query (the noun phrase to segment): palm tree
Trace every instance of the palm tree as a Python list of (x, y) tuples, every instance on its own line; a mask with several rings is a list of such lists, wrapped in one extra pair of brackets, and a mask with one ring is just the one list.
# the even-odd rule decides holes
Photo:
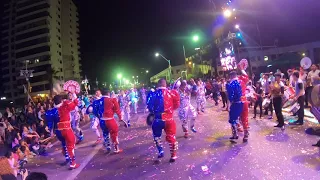
[(56, 70), (51, 66), (49, 67), (48, 67), (47, 71), (47, 75), (49, 83), (50, 91), (50, 97), (51, 97), (53, 93), (52, 94), (53, 90), (53, 86), (54, 80), (59, 80), (60, 78), (57, 74), (60, 72)]

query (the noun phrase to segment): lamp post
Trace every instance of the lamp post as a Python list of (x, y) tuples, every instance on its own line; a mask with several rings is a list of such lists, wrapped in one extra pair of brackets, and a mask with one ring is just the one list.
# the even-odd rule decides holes
[(32, 77), (33, 77), (33, 71), (35, 70), (28, 70), (28, 67), (27, 66), (30, 61), (28, 60), (26, 60), (25, 63), (25, 70), (20, 70), (20, 76), (25, 77), (27, 84), (27, 100), (29, 100), (30, 84), (29, 78)]
[(121, 86), (122, 74), (117, 74), (117, 78), (119, 79), (120, 83), (120, 88)]
[(169, 60), (159, 53), (156, 53), (155, 55), (156, 57), (160, 56), (168, 62), (169, 68), (169, 83), (171, 80), (171, 65), (170, 60)]

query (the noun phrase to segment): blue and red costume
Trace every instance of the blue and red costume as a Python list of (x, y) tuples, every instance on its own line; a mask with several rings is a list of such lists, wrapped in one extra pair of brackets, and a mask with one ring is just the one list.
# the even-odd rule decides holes
[(70, 157), (67, 150), (65, 138), (62, 135), (61, 131), (57, 129), (57, 125), (60, 121), (59, 113), (57, 108), (53, 108), (53, 109), (47, 111), (45, 116), (46, 116), (47, 125), (51, 133), (52, 129), (53, 130), (56, 136), (61, 143), (62, 147), (62, 152), (64, 155), (67, 163), (68, 162), (70, 161)]
[(154, 115), (154, 120), (152, 124), (152, 128), (154, 141), (158, 150), (159, 154), (158, 158), (163, 158), (164, 154), (163, 148), (161, 144), (161, 140), (162, 130), (164, 130), (166, 134), (166, 141), (169, 143), (171, 155), (171, 161), (173, 161), (177, 158), (176, 153), (178, 146), (175, 135), (176, 135), (176, 124), (173, 118), (173, 111), (180, 107), (180, 98), (178, 92), (175, 90), (169, 90), (164, 87), (160, 87), (154, 92), (149, 92), (147, 99), (147, 105), (149, 112)]
[(247, 75), (243, 74), (244, 75), (238, 76), (238, 77), (241, 87), (242, 93), (241, 100), (243, 104), (243, 109), (240, 116), (240, 119), (243, 126), (244, 132), (244, 141), (247, 141), (249, 134), (249, 125), (248, 120), (249, 106), (249, 102), (247, 101), (246, 94), (247, 84), (249, 81), (249, 77)]
[(78, 104), (78, 99), (75, 98), (73, 101), (67, 100), (65, 100), (59, 104), (54, 106), (57, 108), (57, 109), (60, 120), (57, 123), (57, 128), (61, 133), (61, 134), (65, 141), (67, 152), (70, 158), (70, 168), (74, 168), (79, 167), (79, 165), (75, 163), (75, 156), (74, 152), (76, 140), (74, 133), (71, 126), (70, 112), (74, 110)]
[(226, 88), (228, 93), (230, 104), (231, 102), (229, 113), (229, 122), (231, 125), (232, 130), (232, 134), (233, 136), (229, 139), (238, 139), (237, 126), (237, 121), (240, 116), (243, 109), (243, 104), (241, 100), (242, 94), (242, 90), (241, 85), (238, 79), (236, 78), (234, 78), (229, 84), (228, 83)]
[(94, 101), (92, 105), (95, 116), (99, 118), (100, 122), (100, 126), (103, 132), (104, 142), (105, 146), (106, 144), (107, 151), (111, 151), (110, 139), (110, 135), (114, 146), (114, 152), (119, 154), (120, 150), (118, 146), (119, 144), (118, 138), (118, 134), (119, 128), (114, 118), (114, 116), (115, 112), (121, 121), (122, 119), (121, 113), (120, 109), (119, 104), (116, 98), (114, 98), (103, 96), (102, 98)]

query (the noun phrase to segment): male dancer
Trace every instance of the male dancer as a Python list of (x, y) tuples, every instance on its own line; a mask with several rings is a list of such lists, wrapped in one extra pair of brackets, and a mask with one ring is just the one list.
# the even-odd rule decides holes
[(59, 129), (58, 131), (57, 124), (59, 123), (60, 119), (57, 108), (53, 108), (53, 109), (48, 110), (45, 115), (46, 117), (47, 125), (50, 131), (50, 132), (54, 131), (54, 133), (58, 139), (61, 143), (62, 147), (62, 153), (65, 157), (65, 162), (61, 163), (61, 166), (63, 166), (67, 165), (70, 161), (71, 160), (67, 150), (66, 144), (66, 140), (65, 139), (62, 135), (61, 131)]
[(187, 138), (188, 136), (188, 120), (189, 116), (191, 118), (190, 123), (190, 127), (192, 131), (192, 132), (196, 133), (197, 132), (194, 126), (195, 119), (197, 115), (197, 112), (196, 112), (194, 107), (192, 106), (190, 101), (191, 95), (191, 89), (190, 91), (187, 87), (187, 83), (184, 79), (184, 81), (182, 81), (178, 91), (180, 96), (180, 102), (179, 113), (179, 117), (182, 122), (182, 128), (184, 133), (185, 133), (184, 137)]
[(197, 83), (196, 97), (197, 107), (197, 112), (200, 113), (200, 109), (204, 114), (204, 108), (205, 110), (204, 106), (206, 101), (205, 94), (205, 90), (206, 92), (204, 84), (201, 80), (200, 78)]
[(231, 125), (232, 133), (232, 137), (229, 139), (233, 140), (238, 139), (237, 126), (237, 121), (241, 114), (243, 108), (243, 104), (241, 100), (242, 92), (240, 83), (237, 77), (237, 75), (235, 71), (231, 71), (229, 75), (230, 79), (230, 83), (227, 86), (227, 90), (229, 98), (230, 103), (229, 112), (229, 122)]
[(180, 104), (180, 100), (178, 92), (175, 90), (169, 90), (165, 87), (167, 87), (166, 80), (161, 78), (158, 82), (158, 87), (156, 91), (148, 93), (147, 101), (147, 105), (150, 113), (154, 115), (154, 120), (152, 124), (152, 128), (154, 140), (159, 153), (158, 158), (164, 157), (164, 153), (163, 148), (161, 144), (161, 137), (163, 128), (166, 133), (166, 141), (168, 141), (170, 147), (171, 155), (170, 162), (174, 162), (177, 158), (176, 153), (178, 146), (178, 142), (176, 142), (175, 133), (176, 135), (176, 125), (173, 119), (173, 111), (178, 108)]
[(242, 94), (241, 98), (242, 104), (243, 102), (243, 107), (240, 118), (243, 127), (244, 133), (243, 143), (248, 141), (249, 133), (248, 112), (249, 114), (249, 103), (247, 100), (246, 95), (247, 83), (249, 82), (249, 78), (242, 66), (240, 64), (239, 67), (241, 71), (242, 75), (238, 76), (239, 81), (241, 85)]
[(104, 142), (105, 145), (108, 153), (112, 152), (111, 151), (111, 145), (109, 139), (110, 139), (109, 134), (110, 134), (112, 141), (114, 149), (114, 153), (120, 153), (122, 150), (119, 149), (118, 133), (119, 129), (117, 124), (114, 118), (114, 114), (116, 113), (120, 120), (125, 123), (126, 128), (128, 126), (127, 125), (122, 119), (120, 108), (116, 98), (111, 98), (108, 90), (104, 90), (102, 98), (98, 99), (93, 102), (93, 111), (96, 116), (100, 119), (100, 126), (103, 132)]
[[(70, 112), (71, 120), (71, 124), (73, 131), (75, 134), (75, 135), (78, 139), (77, 144), (81, 142), (81, 140), (82, 142), (84, 137), (83, 132), (79, 126), (80, 124), (80, 115), (78, 106), (76, 106), (75, 109)], [(69, 100), (72, 100), (73, 96), (72, 93), (68, 93), (68, 96)]]
[[(93, 112), (93, 104), (89, 105), (86, 111), (86, 114), (89, 114), (89, 116), (91, 124), (91, 129), (94, 131), (98, 138), (96, 142), (95, 143), (95, 144), (99, 144), (101, 141), (101, 136), (100, 132), (98, 128), (99, 124), (99, 119)], [(95, 95), (95, 99), (98, 100), (102, 97), (101, 92), (100, 90), (96, 90)]]
[(60, 119), (58, 123), (57, 124), (57, 128), (61, 133), (61, 134), (65, 141), (68, 154), (70, 158), (70, 170), (74, 169), (79, 167), (80, 165), (75, 163), (75, 156), (74, 152), (76, 140), (74, 133), (71, 127), (70, 120), (70, 112), (74, 110), (77, 106), (78, 104), (78, 100), (76, 94), (72, 93), (72, 99), (70, 100), (62, 100), (62, 98), (60, 95), (56, 95), (53, 100), (54, 100), (54, 105), (56, 109), (57, 107), (59, 117)]
[(122, 116), (124, 121), (126, 121), (129, 127), (130, 127), (130, 106), (131, 102), (129, 98), (125, 92), (123, 91), (125, 90), (121, 90), (120, 93), (119, 97), (118, 95), (118, 100), (120, 107)]
[(131, 91), (128, 96), (130, 97), (131, 103), (132, 106), (135, 114), (137, 114), (137, 107), (138, 97), (136, 92), (134, 88), (131, 88)]

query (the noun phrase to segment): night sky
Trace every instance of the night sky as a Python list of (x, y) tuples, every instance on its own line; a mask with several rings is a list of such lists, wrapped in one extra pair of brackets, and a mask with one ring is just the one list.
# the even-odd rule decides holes
[[(196, 47), (214, 39), (216, 25), (223, 25), (225, 34), (230, 30), (234, 30), (234, 24), (239, 23), (243, 32), (249, 36), (248, 41), (250, 46), (256, 45), (259, 40), (255, 22), (257, 23), (261, 32), (262, 45), (273, 45), (276, 38), (279, 42), (279, 46), (292, 45), (320, 40), (320, 22), (320, 0), (233, 0), (233, 5), (237, 10), (237, 21), (231, 19), (226, 23), (216, 22), (215, 17), (221, 15), (221, 3), (227, 0), (97, 0), (93, 1), (83, 0), (74, 0), (78, 6), (80, 18), (80, 39), (83, 75), (94, 81), (97, 76), (99, 81), (108, 82), (115, 79), (117, 73), (121, 72), (127, 78), (140, 73), (139, 68), (145, 68), (150, 71), (149, 76), (157, 73), (167, 67), (167, 62), (160, 58), (154, 58), (154, 52), (159, 52), (171, 60), (173, 66), (184, 63), (182, 45), (186, 47), (187, 55), (193, 54)], [(193, 43), (191, 38), (193, 34), (201, 34), (201, 41), (197, 44)], [(215, 9), (212, 2), (215, 2)]]

